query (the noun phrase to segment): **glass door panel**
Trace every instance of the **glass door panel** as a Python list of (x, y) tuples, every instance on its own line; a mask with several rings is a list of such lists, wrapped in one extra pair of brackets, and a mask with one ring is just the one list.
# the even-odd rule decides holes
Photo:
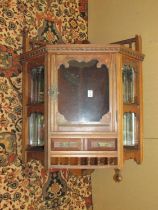
[(64, 65), (60, 65), (58, 72), (58, 92), (59, 90), (58, 99), (58, 108), (59, 112), (67, 121), (71, 122), (80, 123), (99, 122), (103, 116), (109, 111), (109, 75), (108, 68), (104, 64), (98, 67), (98, 60), (92, 60), (88, 62), (79, 62), (75, 60), (70, 60), (68, 63), (68, 67)]

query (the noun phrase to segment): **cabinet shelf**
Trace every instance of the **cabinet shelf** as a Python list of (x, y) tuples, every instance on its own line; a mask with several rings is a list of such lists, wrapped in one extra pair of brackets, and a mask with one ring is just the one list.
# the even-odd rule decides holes
[(26, 151), (44, 151), (44, 146), (30, 146), (29, 144), (26, 148)]
[(125, 153), (127, 151), (132, 151), (139, 150), (140, 149), (139, 145), (128, 146), (124, 145), (124, 149)]
[(29, 116), (31, 113), (44, 113), (44, 103), (37, 103), (35, 104), (31, 104), (27, 105), (27, 112)]
[(137, 104), (124, 104), (123, 107), (123, 112), (132, 112), (136, 113), (139, 112), (140, 106)]

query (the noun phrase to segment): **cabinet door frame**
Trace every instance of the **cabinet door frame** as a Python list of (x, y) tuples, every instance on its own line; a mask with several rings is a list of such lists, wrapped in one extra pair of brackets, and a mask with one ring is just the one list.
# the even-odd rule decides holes
[[(49, 99), (50, 105), (49, 103), (51, 116), (50, 122), (51, 122), (50, 132), (64, 132), (69, 133), (71, 130), (72, 134), (74, 132), (78, 132), (78, 133), (82, 132), (86, 130), (87, 133), (96, 132), (105, 132), (103, 133), (112, 132), (116, 132), (117, 130), (116, 113), (116, 94), (115, 92), (116, 86), (113, 81), (116, 81), (116, 71), (114, 63), (115, 61), (115, 57), (112, 53), (110, 54), (102, 53), (94, 54), (96, 53), (91, 53), (85, 54), (87, 53), (78, 54), (80, 53), (72, 54), (64, 53), (66, 54), (60, 54), (53, 56), (52, 54), (53, 66), (50, 70), (50, 78), (48, 79), (52, 80), (49, 82), (50, 86), (49, 89), (58, 92), (58, 70), (61, 64), (67, 65), (70, 60), (76, 60), (79, 62), (88, 62), (92, 60), (98, 60), (98, 66), (101, 66), (103, 64), (107, 66), (109, 75), (109, 112), (103, 116), (100, 122), (95, 122), (84, 124), (77, 123), (73, 124), (74, 123), (69, 123), (63, 118), (62, 117), (58, 111), (58, 97), (53, 98), (51, 94), (50, 95)], [(61, 119), (62, 123), (58, 122)]]

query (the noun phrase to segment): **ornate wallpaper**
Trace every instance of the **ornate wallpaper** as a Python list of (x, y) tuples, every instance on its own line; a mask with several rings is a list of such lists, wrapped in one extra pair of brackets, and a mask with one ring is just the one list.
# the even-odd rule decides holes
[(87, 12), (88, 0), (4, 0), (0, 2), (0, 210), (5, 209), (17, 210), (21, 209), (30, 210), (48, 210), (46, 209), (69, 210), (92, 209), (91, 184), (91, 176), (83, 176), (77, 177), (73, 175), (68, 171), (63, 170), (54, 172), (48, 175), (48, 173), (38, 161), (33, 160), (27, 163), (21, 162), (21, 151), (22, 145), (21, 141), (22, 123), (22, 107), (21, 103), (22, 95), (22, 71), (18, 60), (18, 56), (22, 49), (22, 31), (25, 26), (28, 29), (30, 38), (45, 41), (53, 44), (62, 43), (72, 43), (81, 42), (87, 39)]

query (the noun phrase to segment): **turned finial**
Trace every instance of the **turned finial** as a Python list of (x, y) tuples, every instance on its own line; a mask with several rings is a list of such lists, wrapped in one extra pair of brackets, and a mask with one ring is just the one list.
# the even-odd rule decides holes
[(23, 53), (28, 51), (30, 46), (29, 42), (28, 33), (28, 28), (26, 27), (24, 27), (22, 33), (23, 37), (23, 41), (22, 46)]

